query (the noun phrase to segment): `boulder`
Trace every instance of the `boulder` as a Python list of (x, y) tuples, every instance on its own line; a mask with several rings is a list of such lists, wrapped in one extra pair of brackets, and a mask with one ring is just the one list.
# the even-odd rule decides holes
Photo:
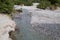
[(11, 31), (15, 31), (15, 27), (16, 25), (14, 21), (12, 21), (12, 19), (8, 16), (4, 14), (0, 14), (0, 40), (11, 40), (11, 38), (9, 38), (9, 32)]

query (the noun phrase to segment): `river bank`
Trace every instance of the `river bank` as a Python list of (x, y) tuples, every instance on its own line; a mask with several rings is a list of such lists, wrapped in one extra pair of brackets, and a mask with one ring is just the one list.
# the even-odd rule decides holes
[(15, 26), (16, 26), (15, 22), (11, 19), (12, 18), (5, 14), (0, 14), (0, 40), (11, 40), (9, 33), (11, 31), (15, 31)]

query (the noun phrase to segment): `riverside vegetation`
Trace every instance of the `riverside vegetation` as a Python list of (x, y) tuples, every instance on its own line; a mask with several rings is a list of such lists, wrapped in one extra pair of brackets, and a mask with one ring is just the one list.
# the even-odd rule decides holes
[(60, 6), (60, 0), (0, 0), (0, 13), (9, 14), (11, 14), (12, 13), (14, 9), (13, 8), (15, 4), (20, 5), (24, 4), (26, 6), (31, 6), (33, 2), (34, 3), (39, 3), (41, 4), (37, 5), (37, 8), (44, 9), (46, 9), (48, 7), (52, 9), (56, 9), (58, 5), (59, 8)]

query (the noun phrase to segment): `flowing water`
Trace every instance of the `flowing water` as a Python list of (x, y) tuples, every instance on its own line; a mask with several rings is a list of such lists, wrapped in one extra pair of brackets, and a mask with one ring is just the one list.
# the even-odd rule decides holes
[[(16, 40), (60, 40), (60, 31), (59, 33), (60, 29), (60, 24), (37, 24), (34, 26), (32, 26), (31, 22), (30, 24), (31, 20), (31, 14), (30, 16), (26, 15), (28, 14), (27, 10), (24, 10), (23, 13), (25, 14), (19, 14), (20, 16), (16, 18), (17, 17), (14, 17), (14, 21), (15, 21), (17, 25), (16, 29), (17, 27), (16, 31), (17, 29), (16, 34)], [(24, 11), (25, 11), (25, 12), (24, 13)]]
[(14, 20), (16, 22), (17, 26), (17, 32), (16, 37), (17, 35), (17, 40), (40, 40), (38, 33), (34, 32), (33, 33), (32, 25), (30, 23), (31, 20), (29, 16), (26, 16), (26, 14), (21, 15), (23, 16), (19, 16), (21, 17), (16, 19), (15, 17)]

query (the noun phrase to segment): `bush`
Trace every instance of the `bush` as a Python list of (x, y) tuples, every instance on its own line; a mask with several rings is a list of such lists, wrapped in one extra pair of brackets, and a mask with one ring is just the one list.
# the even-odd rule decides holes
[(33, 5), (32, 2), (24, 2), (25, 7), (26, 6), (30, 6)]
[(56, 6), (60, 6), (60, 3), (55, 3)]
[(60, 6), (60, 0), (49, 0), (51, 3), (51, 5)]
[(19, 0), (14, 0), (14, 2), (16, 5), (20, 5), (24, 4), (26, 6), (31, 6), (32, 5), (32, 1), (30, 0), (31, 1), (26, 0), (28, 1), (22, 0), (23, 1)]
[(23, 4), (23, 1), (18, 0), (14, 0), (14, 2), (16, 5), (20, 5)]
[(39, 5), (38, 4), (37, 8), (44, 9), (50, 6), (52, 4), (48, 1), (41, 1)]
[(0, 13), (8, 13), (9, 14), (13, 12), (13, 7), (14, 5), (13, 0), (0, 0)]
[(60, 0), (56, 0), (58, 4), (59, 3), (60, 5)]

